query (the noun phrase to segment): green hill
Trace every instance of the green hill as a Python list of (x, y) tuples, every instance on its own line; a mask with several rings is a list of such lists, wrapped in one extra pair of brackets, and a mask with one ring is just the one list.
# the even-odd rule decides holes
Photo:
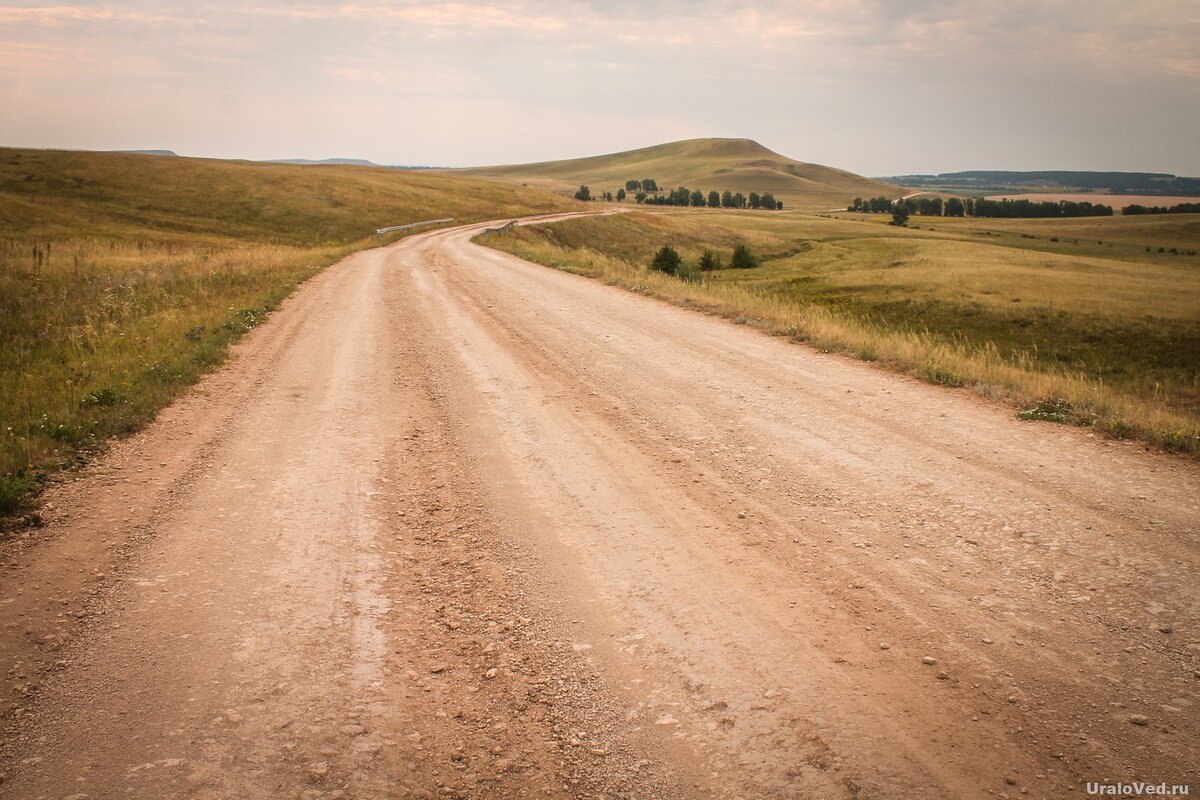
[(557, 191), (574, 192), (580, 184), (587, 184), (594, 193), (623, 188), (625, 181), (653, 178), (661, 189), (669, 190), (681, 185), (702, 191), (769, 192), (785, 202), (785, 208), (820, 209), (843, 207), (856, 196), (899, 196), (902, 192), (897, 186), (826, 166), (796, 161), (776, 153), (749, 139), (712, 139), (688, 140), (611, 154), (578, 159), (454, 170), (455, 174), (504, 180)]

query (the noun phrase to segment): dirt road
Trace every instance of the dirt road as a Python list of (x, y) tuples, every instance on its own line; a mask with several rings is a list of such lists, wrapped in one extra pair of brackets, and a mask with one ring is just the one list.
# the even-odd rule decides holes
[(356, 254), (310, 282), (239, 346), (235, 361), (49, 501), (48, 526), (4, 550), (2, 637), (7, 729), (0, 792), (6, 798), (763, 797), (832, 798), (1085, 797), (1085, 783), (1143, 780), (1200, 787), (1197, 688), (1200, 684), (1200, 472), (1195, 465), (1056, 425), (1024, 423), (968, 394), (926, 385), (470, 244), (475, 227), (415, 235), (390, 248)]

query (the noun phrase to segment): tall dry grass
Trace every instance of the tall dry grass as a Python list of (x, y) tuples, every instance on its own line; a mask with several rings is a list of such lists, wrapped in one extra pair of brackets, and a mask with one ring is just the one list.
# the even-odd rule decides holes
[(372, 239), (375, 227), (449, 217), (465, 222), (574, 208), (574, 203), (544, 192), (416, 171), (346, 167), (310, 167), (132, 155), (0, 148), (0, 518), (30, 509), (39, 487), (59, 469), (80, 463), (112, 437), (137, 429), (187, 386), (225, 359), (229, 344), (264, 318), (296, 286), (345, 254), (396, 239)]
[(276, 245), (222, 245), (76, 239), (56, 242), (0, 241), (0, 384), (5, 388), (0, 394), (0, 512), (12, 513), (26, 503), (46, 469), (68, 465), (103, 444), (107, 437), (135, 430), (186, 386), (223, 361), (230, 343), (265, 317), (294, 287), (346, 252), (345, 248), (308, 249)]

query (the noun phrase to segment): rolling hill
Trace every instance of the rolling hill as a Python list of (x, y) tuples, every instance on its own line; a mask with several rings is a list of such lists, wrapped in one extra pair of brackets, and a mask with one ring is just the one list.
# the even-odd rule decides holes
[(771, 193), (784, 202), (786, 208), (823, 209), (843, 206), (857, 196), (899, 195), (901, 191), (897, 186), (826, 166), (796, 161), (776, 153), (753, 140), (709, 138), (688, 140), (611, 154), (570, 160), (452, 170), (455, 174), (503, 180), (563, 192), (574, 192), (580, 184), (588, 184), (592, 192), (615, 191), (629, 180), (653, 178), (664, 191), (683, 185), (691, 189)]
[(232, 341), (264, 318), (296, 285), (351, 251), (397, 238), (373, 238), (375, 228), (448, 217), (467, 222), (578, 208), (583, 204), (550, 193), (487, 181), (388, 168), (329, 165), (302, 166), (132, 154), (0, 148), (0, 432), (0, 537), (8, 516), (31, 509), (31, 499), (56, 468), (75, 465), (109, 437), (136, 429), (221, 360)]
[(0, 148), (0, 244), (15, 239), (63, 240), (99, 236), (132, 239), (192, 238), (205, 234), (234, 241), (310, 246), (351, 243), (371, 234), (374, 228), (448, 216), (464, 221), (574, 208), (574, 203), (549, 193), (430, 172), (334, 164), (297, 165), (180, 157), (166, 158), (135, 154)]

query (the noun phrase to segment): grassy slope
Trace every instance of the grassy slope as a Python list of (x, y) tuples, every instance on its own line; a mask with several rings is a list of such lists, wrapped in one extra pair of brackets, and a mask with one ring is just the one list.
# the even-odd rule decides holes
[[(942, 384), (972, 384), (981, 394), (1028, 408), (1043, 400), (1066, 401), (1069, 420), (1091, 420), (1116, 435), (1139, 435), (1173, 449), (1197, 451), (1200, 431), (1200, 258), (1157, 253), (1160, 242), (1193, 248), (1200, 242), (1200, 220), (1192, 218), (995, 221), (915, 218), (920, 230), (897, 229), (864, 214), (842, 219), (795, 214), (674, 211), (577, 220), (511, 232), (488, 243), (540, 262), (577, 271), (813, 341), (823, 347), (882, 362)], [(651, 273), (644, 267), (661, 244), (672, 243), (692, 265), (704, 248), (715, 248), (725, 259), (736, 242), (747, 242), (765, 261), (757, 270), (721, 270), (696, 283)]]
[(305, 246), (349, 243), (370, 234), (375, 228), (436, 217), (473, 220), (548, 207), (563, 208), (568, 204), (519, 187), (416, 171), (346, 166), (303, 166), (124, 154), (0, 149), (0, 237), (153, 236), (158, 239), (207, 235), (247, 241)]
[(418, 172), (338, 166), (290, 166), (117, 154), (0, 149), (0, 410), (0, 515), (25, 508), (46, 473), (80, 458), (111, 435), (136, 429), (205, 371), (222, 362), (229, 344), (259, 320), (298, 284), (349, 251), (391, 240), (369, 238), (375, 227), (445, 217), (471, 221), (573, 207), (571, 200), (521, 187)]
[(487, 167), (457, 171), (465, 175), (496, 178), (562, 191), (574, 191), (581, 184), (587, 184), (594, 192), (623, 188), (625, 181), (652, 177), (665, 191), (685, 184), (689, 189), (772, 193), (785, 202), (786, 208), (823, 209), (844, 206), (856, 196), (900, 196), (900, 188), (833, 168), (790, 160), (748, 139), (696, 139), (588, 158), (507, 166)]

